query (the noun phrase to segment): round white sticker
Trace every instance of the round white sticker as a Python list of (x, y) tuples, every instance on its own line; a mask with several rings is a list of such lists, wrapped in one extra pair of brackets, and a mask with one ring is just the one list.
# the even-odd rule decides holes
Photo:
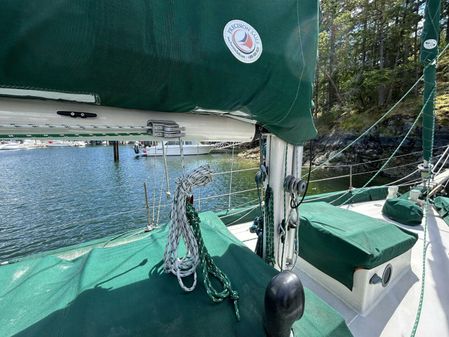
[(263, 50), (261, 38), (256, 30), (249, 24), (241, 20), (231, 20), (225, 26), (223, 32), (223, 38), (228, 48), (235, 57), (240, 61), (244, 63), (252, 63), (258, 60), (261, 55)]
[(436, 47), (437, 45), (437, 40), (433, 39), (429, 39), (425, 41), (424, 41), (423, 45), (425, 49), (432, 49)]

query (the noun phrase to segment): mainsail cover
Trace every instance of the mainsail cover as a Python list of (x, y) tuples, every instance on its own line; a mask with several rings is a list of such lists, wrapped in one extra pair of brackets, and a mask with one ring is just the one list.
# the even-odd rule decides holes
[(264, 127), (289, 143), (300, 144), (317, 135), (311, 115), (312, 91), (317, 53), (318, 13), (318, 0), (262, 1), (258, 0), (206, 1), (189, 0), (177, 1), (136, 0), (130, 1), (108, 0), (2, 0), (0, 6), (0, 87), (91, 94), (96, 96), (99, 105), (168, 112), (191, 112), (195, 111), (238, 112), (258, 121)]
[(434, 126), (435, 121), (434, 114), (434, 101), (436, 94), (436, 64), (438, 53), (438, 47), (440, 24), (440, 0), (427, 0), (425, 11), (425, 21), (421, 38), (422, 42), (421, 47), (421, 61), (424, 66), (424, 92), (423, 98), (424, 104), (422, 130), (423, 158), (427, 163), (431, 160), (433, 148)]

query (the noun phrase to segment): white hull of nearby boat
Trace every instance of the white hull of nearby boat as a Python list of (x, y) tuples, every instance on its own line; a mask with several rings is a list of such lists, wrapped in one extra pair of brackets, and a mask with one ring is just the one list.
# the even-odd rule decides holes
[(48, 142), (46, 145), (46, 147), (70, 147), (75, 146), (71, 143), (63, 142)]
[(23, 143), (9, 142), (10, 143), (0, 144), (0, 150), (8, 150), (12, 151), (19, 150), (24, 150), (31, 149), (39, 147), (39, 145), (38, 144), (30, 143), (31, 141), (28, 140)]
[(9, 143), (7, 144), (0, 144), (0, 150), (18, 150), (23, 149), (25, 148), (21, 145), (23, 144), (15, 144)]
[(44, 145), (47, 147), (85, 147), (86, 145), (86, 143), (82, 141), (65, 141), (55, 140), (57, 141), (52, 140), (54, 141), (49, 141)]
[[(210, 153), (214, 147), (211, 145), (197, 144), (199, 145), (183, 145), (183, 155), (204, 155)], [(148, 147), (141, 153), (138, 156), (146, 157), (163, 156), (163, 151), (162, 146), (155, 146), (151, 147)], [(166, 156), (181, 156), (181, 150), (179, 145), (167, 145), (166, 148)]]

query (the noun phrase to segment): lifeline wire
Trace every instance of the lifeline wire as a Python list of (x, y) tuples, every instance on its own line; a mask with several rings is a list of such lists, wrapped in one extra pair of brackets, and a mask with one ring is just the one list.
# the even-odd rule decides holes
[[(383, 115), (372, 125), (367, 129), (353, 141), (341, 150), (314, 168), (312, 171), (313, 172), (332, 160), (338, 156), (349, 148), (357, 142), (388, 116), (408, 95), (417, 85), (423, 78), (424, 76), (423, 74), (398, 101)], [(439, 59), (449, 46), (448, 43), (443, 50), (438, 55), (437, 59)], [(426, 68), (430, 66), (430, 64), (425, 67)], [(425, 106), (427, 104), (427, 103), (423, 105)]]

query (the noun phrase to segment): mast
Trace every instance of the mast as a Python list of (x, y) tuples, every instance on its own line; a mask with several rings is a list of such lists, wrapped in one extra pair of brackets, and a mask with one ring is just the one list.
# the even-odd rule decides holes
[[(292, 265), (295, 258), (295, 240), (297, 236), (297, 227), (299, 223), (299, 213), (298, 209), (292, 210), (291, 205), (291, 198), (293, 194), (298, 198), (300, 194), (304, 193), (305, 187), (304, 183), (301, 179), (301, 171), (303, 155), (303, 146), (296, 146), (288, 143), (279, 138), (274, 135), (268, 135), (267, 142), (268, 184), (272, 192), (270, 193), (273, 200), (272, 218), (273, 222), (270, 226), (274, 226), (273, 247), (274, 260), (278, 268), (282, 270)], [(295, 180), (295, 187), (286, 182), (290, 179), (291, 183)], [(270, 225), (266, 213), (265, 224)]]
[(428, 171), (432, 170), (429, 165), (432, 157), (434, 138), (434, 127), (435, 123), (434, 110), (434, 102), (436, 90), (436, 71), (438, 51), (439, 30), (440, 12), (440, 0), (427, 0), (425, 11), (425, 20), (422, 33), (421, 56), (421, 62), (424, 67), (424, 92), (423, 99), (424, 105), (423, 112), (422, 135), (423, 159), (423, 167)]

